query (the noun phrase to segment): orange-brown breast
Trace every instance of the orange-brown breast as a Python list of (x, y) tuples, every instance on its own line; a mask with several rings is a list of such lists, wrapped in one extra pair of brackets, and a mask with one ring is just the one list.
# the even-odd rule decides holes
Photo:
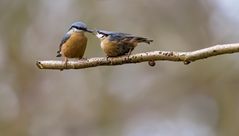
[(61, 50), (63, 55), (68, 58), (77, 58), (81, 59), (83, 56), (86, 48), (87, 42), (87, 38), (84, 34), (83, 32), (73, 32), (70, 37), (62, 46), (62, 50)]
[(106, 54), (108, 56), (112, 57), (117, 56), (118, 52), (117, 45), (118, 43), (115, 41), (109, 41), (109, 37), (105, 38), (101, 43), (101, 47)]

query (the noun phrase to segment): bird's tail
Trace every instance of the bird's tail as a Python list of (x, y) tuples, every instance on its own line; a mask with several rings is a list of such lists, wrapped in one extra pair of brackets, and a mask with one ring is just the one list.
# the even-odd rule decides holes
[(60, 51), (57, 51), (57, 53), (56, 57), (61, 57), (62, 55), (61, 56)]
[(146, 38), (142, 37), (136, 37), (136, 41), (139, 43), (143, 42), (149, 44), (154, 41), (152, 40), (150, 40)]

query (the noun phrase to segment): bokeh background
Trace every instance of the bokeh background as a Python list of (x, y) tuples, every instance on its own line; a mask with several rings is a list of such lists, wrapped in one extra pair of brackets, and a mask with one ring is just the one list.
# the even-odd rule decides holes
[[(55, 57), (61, 39), (72, 22), (80, 20), (86, 23), (89, 27), (107, 30), (125, 32), (147, 37), (155, 40), (150, 46), (140, 45), (133, 53), (157, 50), (189, 51), (207, 47), (215, 44), (234, 43), (239, 41), (239, 4), (237, 0), (114, 0), (43, 0), (37, 1), (29, 0), (0, 0), (0, 136), (7, 136), (176, 136), (239, 136), (239, 54), (224, 55), (203, 60), (185, 66), (181, 63), (159, 61), (155, 67), (151, 67), (146, 63), (107, 67), (98, 67), (80, 70), (66, 70), (62, 72), (51, 70), (39, 70), (34, 63), (38, 60), (61, 59)], [(84, 57), (92, 57), (105, 56), (100, 48), (98, 39), (88, 33), (89, 43)]]

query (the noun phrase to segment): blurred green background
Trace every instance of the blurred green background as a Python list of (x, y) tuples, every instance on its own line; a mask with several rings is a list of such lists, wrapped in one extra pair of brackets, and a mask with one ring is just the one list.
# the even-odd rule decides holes
[[(67, 70), (63, 71), (43, 70), (38, 69), (35, 64), (36, 60), (62, 59), (55, 57), (61, 39), (72, 22), (80, 20), (84, 22), (91, 28), (95, 28), (130, 33), (150, 38), (155, 41), (149, 46), (141, 45), (136, 48), (133, 53), (157, 50), (189, 51), (207, 47), (212, 45), (239, 42), (239, 19), (238, 15), (239, 9), (239, 2), (235, 0), (112, 0), (43, 0), (39, 1), (27, 0), (0, 0), (0, 136), (7, 136), (175, 136), (239, 136), (239, 54), (225, 55), (201, 60), (186, 66), (181, 63), (159, 61), (155, 67), (150, 67), (145, 63), (108, 67), (98, 67), (80, 70)], [(99, 45), (99, 40), (88, 34), (89, 43), (84, 57), (92, 57), (105, 56)]]

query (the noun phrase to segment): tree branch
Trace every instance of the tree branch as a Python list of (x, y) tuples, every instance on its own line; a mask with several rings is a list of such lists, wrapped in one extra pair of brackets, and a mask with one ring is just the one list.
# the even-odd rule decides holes
[(87, 60), (68, 61), (67, 66), (66, 68), (65, 68), (64, 63), (63, 61), (50, 60), (42, 61), (37, 61), (36, 64), (40, 69), (56, 69), (61, 70), (59, 69), (80, 69), (99, 66), (120, 65), (130, 63), (137, 63), (149, 61), (161, 61), (165, 60), (170, 61), (184, 62), (184, 64), (189, 64), (189, 63), (197, 60), (204, 59), (210, 57), (219, 55), (232, 53), (239, 52), (239, 43), (234, 43), (236, 44), (230, 44), (218, 45), (198, 50), (190, 52), (186, 52), (164, 51), (155, 51), (136, 54), (130, 55), (129, 57), (125, 56), (118, 57), (112, 58), (101, 57), (86, 59)]

